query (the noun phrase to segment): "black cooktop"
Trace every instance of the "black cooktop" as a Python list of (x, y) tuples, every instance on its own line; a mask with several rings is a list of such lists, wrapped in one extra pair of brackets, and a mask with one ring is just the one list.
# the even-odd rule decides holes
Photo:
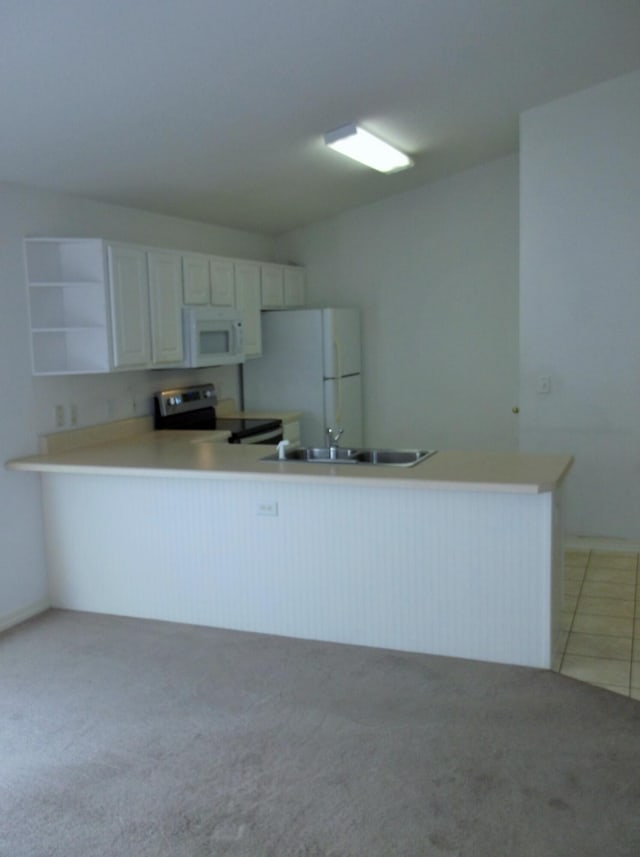
[(156, 415), (155, 428), (160, 430), (164, 429), (179, 430), (222, 430), (229, 431), (233, 438), (240, 438), (275, 430), (281, 427), (281, 421), (276, 419), (221, 418), (216, 415), (214, 408), (205, 408), (186, 413), (163, 416)]
[(241, 436), (252, 433), (266, 432), (279, 428), (281, 424), (279, 420), (275, 420), (238, 418), (222, 418), (215, 416), (215, 421), (214, 428), (220, 430), (225, 430), (229, 431), (234, 435)]

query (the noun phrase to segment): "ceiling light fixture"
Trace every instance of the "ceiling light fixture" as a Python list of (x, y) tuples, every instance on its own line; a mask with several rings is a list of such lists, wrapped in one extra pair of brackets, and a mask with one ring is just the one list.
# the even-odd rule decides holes
[(413, 161), (405, 154), (357, 125), (353, 123), (338, 128), (324, 135), (324, 141), (327, 146), (354, 160), (381, 172), (390, 173), (405, 169), (413, 165)]

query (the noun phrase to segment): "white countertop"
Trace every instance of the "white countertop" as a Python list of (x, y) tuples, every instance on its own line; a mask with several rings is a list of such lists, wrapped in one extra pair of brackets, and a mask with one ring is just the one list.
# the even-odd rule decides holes
[(158, 477), (181, 477), (215, 479), (310, 481), (335, 484), (366, 484), (372, 487), (399, 487), (436, 490), (453, 490), (522, 493), (539, 493), (554, 490), (570, 469), (573, 459), (567, 455), (507, 453), (445, 450), (410, 468), (368, 465), (314, 464), (299, 462), (265, 462), (260, 460), (274, 451), (273, 447), (257, 445), (234, 445), (225, 443), (227, 432), (150, 431), (107, 442), (12, 460), (6, 465), (9, 469), (50, 473), (72, 473)]

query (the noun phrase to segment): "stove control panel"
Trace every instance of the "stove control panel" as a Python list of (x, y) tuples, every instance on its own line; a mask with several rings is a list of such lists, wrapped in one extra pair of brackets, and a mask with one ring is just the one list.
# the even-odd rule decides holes
[(155, 394), (155, 399), (158, 413), (163, 417), (212, 407), (218, 402), (214, 384), (205, 384), (203, 385), (195, 385), (190, 388), (161, 391)]

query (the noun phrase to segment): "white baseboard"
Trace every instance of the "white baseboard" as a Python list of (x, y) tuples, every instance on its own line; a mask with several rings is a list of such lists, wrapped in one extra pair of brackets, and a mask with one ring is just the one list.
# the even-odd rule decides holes
[(52, 606), (50, 601), (47, 597), (26, 607), (8, 614), (0, 615), (0, 632), (19, 624), (34, 616), (47, 610)]
[(569, 535), (563, 539), (563, 544), (565, 549), (576, 550), (594, 550), (612, 552), (618, 551), (623, 552), (631, 552), (636, 553), (640, 552), (640, 542), (632, 540), (600, 537), (588, 537)]

